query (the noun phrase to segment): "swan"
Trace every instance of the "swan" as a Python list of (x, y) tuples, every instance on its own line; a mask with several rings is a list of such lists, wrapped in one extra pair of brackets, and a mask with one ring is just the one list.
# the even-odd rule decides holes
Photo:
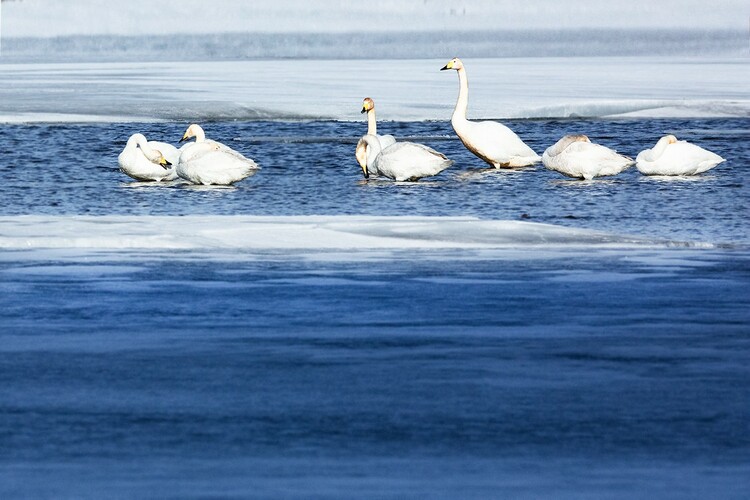
[[(377, 135), (377, 123), (375, 113), (375, 105), (373, 99), (368, 97), (363, 100), (363, 103), (361, 113), (367, 113), (368, 125), (367, 135), (372, 135), (378, 138), (380, 142), (381, 148), (385, 148), (396, 142), (395, 136), (389, 135)], [(360, 164), (361, 165), (366, 164), (366, 159), (369, 155), (368, 147), (366, 141), (359, 141), (356, 149), (355, 150), (355, 156)], [(374, 175), (378, 175), (377, 170), (368, 171), (368, 174)], [(364, 160), (360, 161), (361, 156)]]
[(369, 178), (369, 171), (377, 171), (381, 175), (398, 181), (415, 180), (424, 177), (436, 175), (450, 166), (454, 163), (442, 154), (424, 145), (411, 142), (396, 142), (383, 148), (378, 136), (367, 134), (360, 139), (358, 146), (368, 151), (366, 158), (358, 157), (365, 178)]
[(180, 142), (195, 137), (195, 142), (184, 146), (180, 154), (176, 169), (176, 174), (194, 184), (213, 185), (211, 184), (228, 185), (255, 174), (260, 168), (253, 160), (246, 157), (222, 143), (205, 138), (205, 134), (202, 128), (196, 124), (191, 124), (184, 134)]
[(137, 133), (130, 136), (125, 147), (118, 157), (118, 165), (123, 173), (139, 181), (171, 181), (178, 177), (174, 166), (178, 163), (179, 155), (178, 149), (169, 144), (156, 141), (148, 141), (143, 134)]
[(618, 174), (633, 164), (632, 158), (621, 155), (606, 147), (592, 143), (586, 135), (566, 135), (553, 145), (545, 150), (542, 156), (542, 162), (547, 169), (556, 171), (569, 177), (590, 180), (598, 176), (606, 176)]
[(454, 58), (445, 65), (441, 70), (457, 70), (459, 79), (459, 95), (451, 121), (454, 130), (466, 148), (483, 160), (496, 168), (507, 167), (520, 167), (530, 165), (540, 161), (540, 157), (530, 148), (509, 128), (497, 122), (490, 121), (474, 122), (468, 121), (466, 117), (468, 102), (468, 82), (464, 65), (460, 59)]
[(719, 155), (683, 140), (679, 140), (673, 135), (666, 135), (660, 139), (653, 148), (642, 151), (636, 157), (636, 167), (641, 173), (647, 175), (693, 175), (702, 173), (726, 160)]

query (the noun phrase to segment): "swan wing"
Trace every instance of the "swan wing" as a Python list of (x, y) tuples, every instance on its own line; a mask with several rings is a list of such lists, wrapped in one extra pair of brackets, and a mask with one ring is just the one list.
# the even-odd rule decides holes
[(403, 181), (436, 175), (451, 166), (453, 162), (444, 155), (424, 145), (410, 142), (396, 142), (381, 151), (375, 161), (380, 174), (398, 181)]
[(680, 141), (668, 145), (660, 156), (655, 159), (648, 149), (640, 153), (637, 158), (636, 163), (638, 170), (647, 175), (695, 175), (709, 170), (725, 160), (719, 155), (686, 141)]
[(228, 185), (255, 174), (260, 167), (252, 160), (245, 157), (241, 154), (225, 146), (221, 147), (214, 143), (203, 142), (184, 149), (181, 154), (177, 168), (177, 175), (195, 184), (201, 184), (208, 185), (213, 184)]
[(591, 179), (598, 176), (616, 175), (634, 163), (631, 158), (621, 155), (606, 147), (594, 143), (577, 141), (570, 144), (557, 154), (552, 154), (554, 146), (547, 149), (542, 156), (542, 162), (546, 168), (559, 172), (567, 176), (576, 178)]
[(510, 129), (501, 123), (491, 121), (473, 122), (467, 121), (457, 127), (454, 125), (457, 134), (467, 148), (482, 159), (495, 166), (524, 166), (538, 162), (541, 158)]

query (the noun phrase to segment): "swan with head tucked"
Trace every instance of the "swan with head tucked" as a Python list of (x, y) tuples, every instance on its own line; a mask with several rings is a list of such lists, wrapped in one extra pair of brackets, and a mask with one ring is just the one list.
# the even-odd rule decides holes
[(436, 175), (451, 166), (454, 163), (442, 154), (424, 145), (411, 142), (397, 142), (384, 147), (377, 136), (368, 134), (361, 138), (358, 145), (358, 151), (368, 151), (366, 156), (358, 155), (357, 159), (365, 177), (369, 178), (370, 171), (377, 171), (381, 175), (397, 181), (417, 180), (421, 178)]
[(496, 168), (509, 167), (521, 167), (533, 164), (539, 161), (540, 157), (529, 147), (509, 128), (497, 122), (490, 121), (472, 122), (466, 118), (468, 103), (468, 82), (465, 67), (460, 59), (454, 58), (445, 65), (441, 70), (456, 70), (459, 78), (459, 94), (451, 122), (456, 133), (467, 149), (486, 162)]
[(636, 168), (645, 175), (695, 175), (709, 170), (725, 160), (719, 155), (683, 140), (679, 140), (673, 135), (666, 135), (659, 140), (653, 148), (642, 151), (636, 156)]
[(195, 142), (187, 145), (182, 148), (176, 170), (178, 176), (194, 184), (213, 185), (230, 185), (256, 173), (260, 168), (252, 159), (248, 159), (238, 152), (219, 142), (204, 138), (205, 134), (202, 128), (196, 124), (191, 124), (184, 134), (180, 142), (195, 137)]
[[(396, 139), (391, 135), (377, 135), (377, 123), (375, 113), (375, 107), (373, 99), (368, 97), (363, 100), (363, 103), (361, 113), (367, 113), (368, 125), (367, 135), (372, 135), (378, 138), (380, 142), (381, 148), (385, 148), (396, 142)], [(364, 157), (366, 164), (366, 159), (369, 154), (367, 143), (363, 141), (359, 141), (355, 152), (355, 156), (359, 161), (360, 157)], [(378, 175), (376, 169), (368, 172), (371, 175)], [(359, 165), (363, 165), (361, 161)]]
[(632, 158), (621, 155), (615, 151), (606, 147), (592, 143), (586, 135), (566, 135), (555, 144), (544, 151), (542, 158), (542, 162), (547, 169), (556, 171), (569, 177), (578, 178), (589, 180), (599, 176), (609, 176), (618, 174), (633, 164)]
[(122, 172), (139, 181), (169, 181), (177, 178), (175, 166), (178, 162), (179, 152), (173, 145), (156, 141), (148, 141), (143, 134), (137, 133), (130, 136), (125, 147), (118, 157), (118, 164)]

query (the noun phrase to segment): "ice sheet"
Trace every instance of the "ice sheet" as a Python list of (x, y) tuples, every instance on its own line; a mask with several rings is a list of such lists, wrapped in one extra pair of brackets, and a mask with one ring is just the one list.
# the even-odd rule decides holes
[(286, 217), (276, 216), (190, 216), (180, 217), (158, 216), (18, 216), (0, 218), (0, 250), (7, 251), (54, 249), (89, 251), (116, 251), (141, 250), (163, 252), (175, 251), (234, 252), (283, 252), (288, 255), (322, 252), (429, 250), (459, 249), (464, 250), (513, 249), (639, 248), (676, 246), (709, 247), (711, 245), (679, 243), (529, 222), (500, 220), (483, 220), (467, 217), (401, 217), (317, 216)]
[[(459, 88), (453, 71), (438, 71), (447, 60), (273, 60), (149, 63), (0, 64), (0, 122), (89, 121), (177, 120), (186, 121), (275, 119), (319, 119), (360, 120), (361, 99), (369, 95), (378, 102), (379, 120), (449, 120)], [(748, 58), (561, 58), (465, 59), (471, 87), (469, 118), (549, 118), (626, 116), (673, 117), (750, 116), (750, 88), (746, 85), (750, 62)]]

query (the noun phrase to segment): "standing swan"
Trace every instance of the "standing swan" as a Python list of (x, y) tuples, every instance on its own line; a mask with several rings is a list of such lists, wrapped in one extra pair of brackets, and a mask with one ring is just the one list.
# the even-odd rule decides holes
[(384, 148), (377, 136), (368, 134), (361, 138), (358, 145), (358, 149), (366, 147), (368, 153), (365, 159), (358, 155), (358, 160), (363, 171), (365, 178), (369, 178), (369, 171), (377, 171), (381, 175), (398, 181), (417, 180), (421, 178), (436, 175), (450, 166), (454, 163), (442, 154), (424, 145), (410, 142), (396, 142)]
[(180, 142), (186, 141), (192, 137), (196, 138), (195, 142), (183, 147), (176, 169), (177, 174), (182, 178), (194, 184), (213, 185), (229, 185), (255, 174), (260, 167), (252, 160), (245, 157), (222, 143), (204, 138), (205, 134), (202, 128), (196, 124), (191, 124), (184, 134)]
[(139, 181), (152, 181), (173, 180), (177, 178), (175, 167), (179, 158), (179, 151), (173, 146), (166, 143), (154, 141), (147, 141), (144, 135), (137, 133), (130, 136), (125, 147), (118, 157), (118, 164), (122, 172)]
[(507, 167), (520, 167), (530, 165), (539, 161), (540, 157), (530, 148), (509, 128), (497, 122), (488, 121), (478, 122), (469, 122), (466, 117), (468, 102), (468, 82), (464, 65), (460, 59), (454, 58), (445, 65), (441, 70), (447, 70), (452, 69), (457, 71), (460, 85), (458, 98), (451, 122), (456, 133), (467, 149), (486, 162), (496, 168)]
[(556, 171), (569, 177), (591, 180), (595, 177), (616, 175), (635, 163), (631, 158), (621, 155), (606, 147), (592, 143), (586, 135), (566, 135), (555, 144), (544, 151), (542, 158), (542, 162), (547, 169)]
[(640, 152), (636, 159), (636, 167), (643, 175), (695, 175), (709, 170), (725, 160), (717, 154), (685, 141), (678, 141), (674, 135), (666, 135), (660, 139), (654, 147)]
[[(363, 103), (361, 113), (367, 113), (368, 125), (367, 135), (372, 135), (378, 138), (380, 142), (381, 148), (387, 147), (396, 142), (396, 139), (391, 135), (377, 135), (377, 123), (375, 113), (375, 108), (374, 101), (368, 97), (363, 100)], [(368, 147), (366, 142), (360, 140), (355, 151), (355, 156), (360, 164), (361, 165), (366, 164), (366, 160), (369, 155)], [(377, 169), (367, 172), (372, 175), (378, 175)], [(364, 160), (360, 162), (360, 158), (364, 158)]]

